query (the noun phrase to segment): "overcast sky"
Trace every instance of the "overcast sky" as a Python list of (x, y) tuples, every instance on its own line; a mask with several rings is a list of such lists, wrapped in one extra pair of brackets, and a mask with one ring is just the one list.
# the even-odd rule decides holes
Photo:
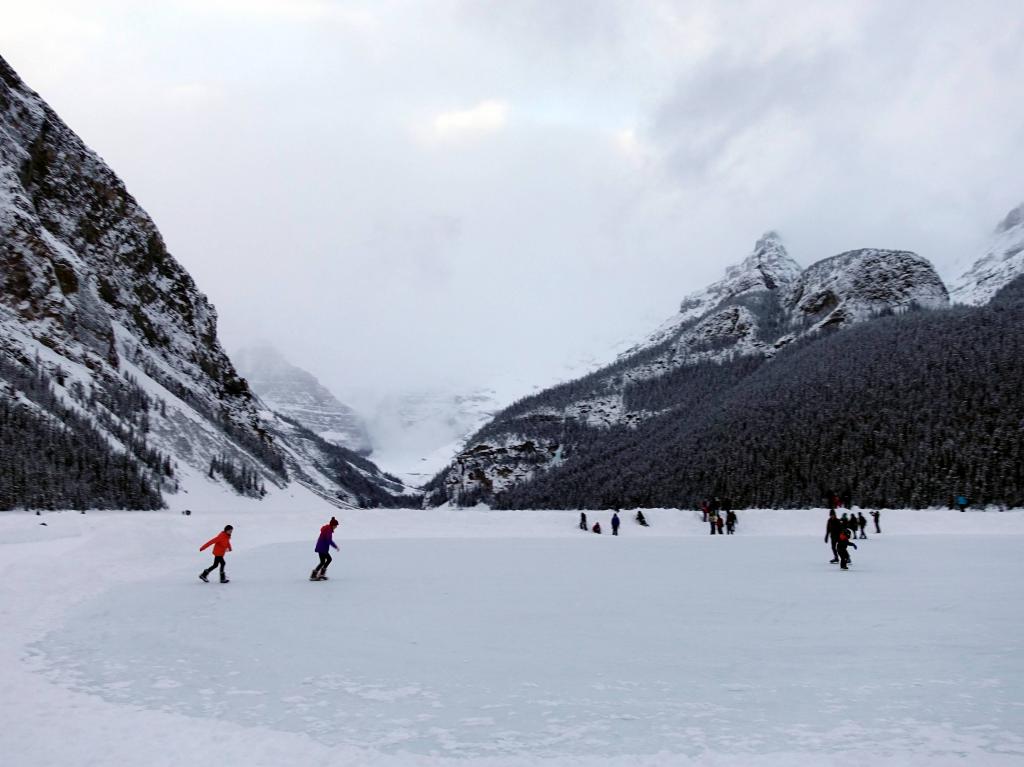
[(678, 301), (745, 256), (763, 230), (777, 229), (800, 264), (864, 246), (912, 249), (931, 259), (947, 279), (975, 257), (1000, 217), (1024, 199), (1024, 13), (1020, 2), (681, 2), (514, 0), (487, 2), (334, 2), (330, 0), (120, 0), (0, 0), (0, 53), (117, 172), (158, 224), (171, 249), (217, 306), (226, 348), (265, 338), (337, 390), (399, 390), (455, 382), (470, 388), (506, 378), (548, 384), (569, 365), (644, 334), (675, 311)]

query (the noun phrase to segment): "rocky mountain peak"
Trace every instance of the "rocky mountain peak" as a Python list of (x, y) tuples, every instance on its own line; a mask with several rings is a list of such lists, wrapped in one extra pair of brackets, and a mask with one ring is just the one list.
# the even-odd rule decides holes
[(687, 319), (696, 319), (724, 301), (758, 290), (773, 290), (790, 285), (800, 276), (801, 268), (789, 255), (779, 235), (773, 231), (768, 231), (757, 240), (753, 250), (743, 261), (727, 269), (724, 278), (705, 289), (690, 295), (681, 303), (680, 312)]

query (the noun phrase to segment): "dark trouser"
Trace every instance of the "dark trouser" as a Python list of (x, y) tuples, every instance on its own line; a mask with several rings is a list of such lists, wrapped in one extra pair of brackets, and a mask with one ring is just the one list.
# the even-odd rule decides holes
[(876, 518), (875, 522), (876, 534), (880, 534), (881, 532), (878, 520)]
[(860, 539), (867, 539), (865, 528), (863, 525), (860, 529)]
[(728, 523), (726, 527), (727, 534), (731, 535), (734, 534), (734, 524), (730, 523)]
[(842, 568), (846, 568), (850, 561), (850, 557), (847, 550), (845, 548), (839, 551), (840, 564)]
[(326, 571), (332, 560), (330, 553), (326, 552), (318, 552), (320, 560), (319, 564), (314, 569), (314, 574), (325, 575)]
[(616, 536), (618, 535), (618, 526), (613, 526), (612, 531), (613, 529), (613, 535)]
[(223, 556), (215, 556), (213, 563), (210, 567), (203, 571), (203, 576), (206, 577), (215, 569), (219, 566), (220, 570), (220, 579), (225, 579), (225, 569), (226, 563)]
[(838, 539), (833, 537), (834, 538), (830, 538), (831, 545), (833, 556), (835, 560), (839, 559), (839, 555), (837, 547)]
[(710, 533), (711, 535), (715, 535), (717, 531), (717, 530), (716, 526), (714, 522), (711, 522), (710, 527)]

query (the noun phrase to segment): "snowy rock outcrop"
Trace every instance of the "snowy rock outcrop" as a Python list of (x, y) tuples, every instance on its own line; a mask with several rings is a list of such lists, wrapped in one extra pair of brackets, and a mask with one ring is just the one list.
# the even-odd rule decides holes
[(997, 227), (986, 251), (954, 284), (950, 290), (950, 297), (954, 303), (974, 305), (987, 304), (999, 290), (1024, 272), (1024, 203), (1011, 210)]
[(266, 345), (247, 347), (234, 355), (234, 360), (252, 389), (270, 409), (300, 423), (330, 443), (342, 446), (366, 456), (373, 449), (363, 419), (350, 407), (340, 401), (310, 373), (290, 363), (275, 349)]
[(861, 249), (844, 253), (819, 261), (804, 271), (793, 285), (785, 301), (793, 323), (810, 323), (816, 328), (844, 325), (863, 320), (884, 311), (903, 311), (915, 305), (925, 308), (940, 308), (948, 305), (949, 299), (945, 286), (930, 262), (911, 252), (890, 250)]

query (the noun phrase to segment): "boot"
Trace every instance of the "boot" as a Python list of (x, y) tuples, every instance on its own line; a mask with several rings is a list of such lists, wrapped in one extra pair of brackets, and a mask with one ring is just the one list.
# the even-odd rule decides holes
[(836, 563), (839, 563), (839, 559), (835, 558), (829, 561), (834, 564)]
[(309, 579), (310, 581), (314, 581), (318, 580), (319, 572), (319, 568), (314, 568), (311, 573)]
[(221, 575), (220, 579), (220, 583), (224, 584), (225, 583), (229, 583), (230, 581), (229, 580), (225, 575)]
[(203, 572), (202, 572), (198, 575), (199, 579), (205, 583), (208, 583), (207, 573), (205, 571)]

